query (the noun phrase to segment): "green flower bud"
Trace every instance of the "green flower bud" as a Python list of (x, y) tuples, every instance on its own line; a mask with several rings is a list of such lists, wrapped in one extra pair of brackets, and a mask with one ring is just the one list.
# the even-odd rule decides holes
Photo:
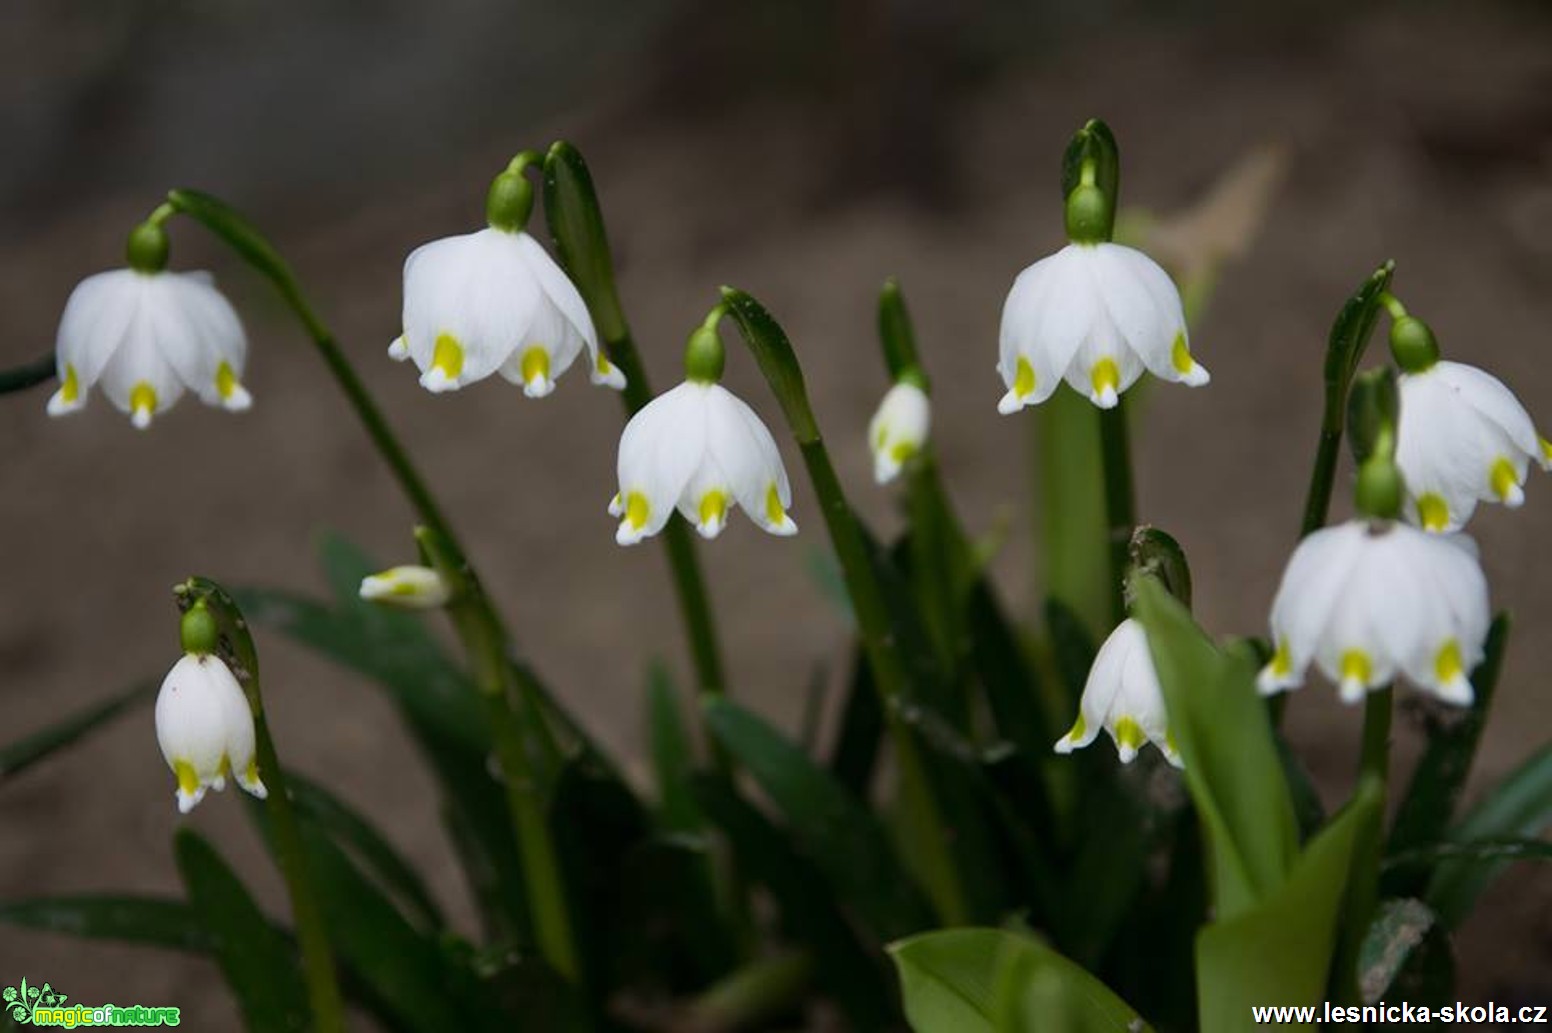
[(215, 651), (218, 639), (218, 631), (216, 621), (203, 600), (198, 600), (182, 616), (180, 624), (180, 637), (182, 647), (185, 653), (198, 656), (211, 654)]
[(1390, 330), (1389, 341), (1393, 357), (1402, 370), (1409, 373), (1418, 373), (1427, 370), (1438, 361), (1440, 354), (1436, 339), (1427, 324), (1417, 317), (1406, 315), (1394, 320)]
[(492, 228), (513, 233), (520, 232), (525, 228), (533, 206), (533, 190), (521, 170), (509, 169), (495, 177), (488, 192), (486, 206), (487, 221)]
[(1383, 520), (1394, 520), (1400, 517), (1405, 491), (1404, 479), (1390, 455), (1377, 452), (1361, 465), (1359, 470), (1355, 502), (1359, 512), (1372, 519)]
[(691, 334), (685, 352), (686, 379), (697, 383), (715, 383), (721, 380), (725, 365), (725, 350), (713, 321), (712, 325), (702, 325)]
[(158, 273), (166, 268), (169, 252), (169, 241), (165, 230), (159, 221), (147, 220), (136, 227), (129, 235), (126, 246), (127, 263), (131, 269), (143, 273)]
[(1080, 183), (1067, 197), (1065, 209), (1065, 224), (1068, 237), (1074, 243), (1092, 244), (1107, 241), (1114, 221), (1109, 202), (1103, 190), (1091, 183)]

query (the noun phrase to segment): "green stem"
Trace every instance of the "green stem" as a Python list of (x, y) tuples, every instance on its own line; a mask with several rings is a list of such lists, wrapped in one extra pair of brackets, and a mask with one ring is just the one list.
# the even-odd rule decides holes
[(57, 362), (55, 354), (51, 349), (49, 353), (30, 363), (0, 371), (0, 394), (4, 394), (26, 390), (54, 379), (57, 374)]
[(268, 790), (266, 804), (274, 831), (276, 856), (290, 899), (315, 1028), (319, 1031), (344, 1031), (343, 1005), (325, 925), (317, 895), (307, 870), (299, 826), (290, 800), (289, 791), (269, 729), (261, 698), (258, 680), (255, 676), (243, 684), (254, 716), (259, 775)]
[(840, 484), (809, 403), (801, 369), (784, 331), (763, 307), (747, 293), (724, 286), (722, 299), (779, 403), (805, 463), (828, 532), (840, 564), (862, 642), (896, 751), (905, 821), (911, 835), (910, 849), (943, 922), (956, 925), (969, 921), (967, 898), (950, 846), (950, 840), (911, 728), (901, 710), (912, 701), (909, 676), (900, 654), (874, 560)]
[(330, 1032), (345, 1030), (344, 1009), (326, 926), (315, 887), (309, 875), (304, 846), (286, 778), (268, 727), (261, 691), (257, 653), (246, 622), (230, 595), (218, 584), (205, 578), (192, 578), (175, 590), (181, 610), (203, 601), (216, 619), (224, 648), (220, 650), (245, 692), (254, 721), (257, 766), (260, 779), (268, 791), (265, 804), (273, 831), (275, 855), (290, 901), (315, 1030)]
[(1359, 784), (1371, 781), (1379, 787), (1381, 796), (1374, 820), (1359, 833), (1354, 845), (1343, 921), (1333, 964), (1333, 988), (1339, 1002), (1353, 1004), (1360, 1003), (1359, 954), (1375, 912), (1382, 852), (1383, 819), (1388, 781), (1393, 700), (1393, 688), (1388, 686), (1366, 696), (1359, 773)]
[(949, 839), (913, 733), (900, 712), (909, 697), (909, 678), (896, 646), (882, 589), (874, 572), (868, 550), (816, 426), (813, 439), (800, 442), (800, 449), (842, 570), (874, 681), (882, 696), (888, 726), (895, 748), (905, 820), (924, 880), (945, 925), (962, 925), (969, 921), (969, 907), (949, 846)]
[(1344, 427), (1345, 390), (1340, 400), (1334, 403), (1332, 397), (1328, 396), (1315, 463), (1307, 493), (1300, 533), (1302, 538), (1324, 527), (1327, 520)]
[(1115, 624), (1126, 618), (1124, 584), (1129, 562), (1128, 550), (1135, 523), (1135, 510), (1133, 476), (1124, 394), (1114, 407), (1100, 412), (1101, 448), (1104, 468), (1106, 519), (1110, 565), (1112, 608)]
[(523, 692), (518, 668), (507, 654), (504, 632), (494, 621), (478, 580), (450, 543), (433, 528), (417, 528), (417, 538), (430, 562), (452, 585), (452, 597), (446, 609), (471, 663), (474, 681), (483, 701), (502, 775), (503, 787), (521, 858), (528, 900), (541, 953), (558, 974), (573, 982), (581, 982), (581, 965), (569, 911), (570, 904), (548, 815), (546, 781), (536, 761), (553, 765), (554, 755), (534, 756), (511, 704), (516, 695), (526, 724), (542, 721), (532, 694)]

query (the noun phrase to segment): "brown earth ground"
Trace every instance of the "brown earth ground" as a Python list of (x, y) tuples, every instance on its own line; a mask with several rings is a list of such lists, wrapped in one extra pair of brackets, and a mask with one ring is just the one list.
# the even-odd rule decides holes
[[(573, 373), (541, 404), (496, 381), (432, 398), (382, 352), (398, 328), (400, 262), (416, 243), (478, 224), (485, 181), (510, 151), (566, 135), (588, 154), (611, 221), (625, 301), (656, 384), (672, 383), (682, 338), (726, 282), (750, 288), (782, 319), (795, 342), (844, 481), (877, 526), (896, 526), (892, 493), (872, 487), (862, 429), (884, 385), (873, 335), (873, 296), (886, 273), (903, 278), (936, 387), (936, 437), (952, 491), (973, 529), (1015, 528), (996, 565), (1011, 606), (1031, 611), (1027, 419), (999, 418), (993, 365), (999, 308), (1013, 274), (1059, 241), (1052, 167), (1068, 132), (1091, 113), (1107, 117), (1124, 145), (1127, 202), (1164, 212), (1189, 204), (1232, 162), (1264, 142), (1287, 147), (1287, 175), (1252, 250), (1229, 270), (1193, 344), (1215, 377), (1208, 390), (1154, 390), (1136, 444), (1141, 516), (1176, 533), (1193, 561), (1200, 618), (1218, 633), (1259, 633), (1296, 525), (1318, 419), (1323, 338), (1340, 300), (1383, 257), (1398, 260), (1398, 290), (1433, 323), (1448, 353), (1491, 368), (1552, 426), (1552, 25), (1524, 9), (1473, 5), (1374, 14), (1343, 26), (1133, 24), (1110, 37), (1077, 30), (1046, 51), (962, 82), (903, 189), (871, 190), (873, 167), (838, 150), (845, 126), (813, 97), (751, 88), (732, 98), (710, 83), (739, 74), (692, 47), (615, 48), (588, 66), (589, 88), (519, 116), (492, 108), (481, 79), (397, 115), (346, 64), (336, 93), (233, 93), (230, 113), (192, 87), (207, 77), (231, 86), (232, 68), (158, 36), (167, 63), (133, 99), (88, 98), (104, 138), (90, 148), (55, 139), (56, 97), (94, 66), (102, 41), (80, 27), (55, 25), (33, 5), (0, 47), (37, 73), (3, 78), (12, 195), (0, 200), (0, 366), (27, 360), (48, 347), (63, 298), (81, 275), (118, 263), (123, 232), (173, 180), (224, 192), (271, 228), (457, 522), (533, 663), (607, 745), (638, 756), (644, 664), (655, 655), (687, 668), (660, 550), (616, 548), (606, 513), (619, 423), (616, 400)], [(250, 325), (252, 413), (230, 418), (186, 401), (143, 435), (101, 401), (67, 422), (43, 416), (44, 390), (0, 403), (0, 540), (7, 543), (0, 603), (0, 706), (8, 739), (171, 663), (176, 645), (167, 588), (188, 573), (321, 591), (311, 549), (321, 529), (338, 529), (387, 559), (409, 559), (409, 513), (313, 356), (261, 285), (185, 227), (175, 233), (175, 264), (216, 268)], [(0, 786), (0, 896), (179, 890), (168, 842), (179, 820), (144, 709), (77, 749)], [(431, 787), (390, 710), (369, 686), (274, 638), (265, 638), (266, 693), (283, 755), (377, 819), (459, 916), (470, 911), (432, 807)], [(797, 540), (771, 540), (738, 520), (704, 555), (737, 695), (789, 727), (800, 710), (799, 671), (842, 652), (845, 628), (809, 571), (824, 541), (810, 492), (796, 484)], [(1475, 524), (1497, 604), (1515, 611), (1518, 629), (1471, 791), (1495, 781), (1546, 739), (1552, 642), (1552, 486), (1533, 474), (1524, 511), (1485, 510)], [(236, 1020), (213, 966), (179, 956), (0, 930), (0, 980), (47, 979), (80, 1000), (180, 1004), (191, 1029), (232, 1028)], [(1525, 865), (1498, 882), (1458, 940), (1464, 1000), (1552, 1000), (1552, 874)], [(1332, 800), (1346, 792), (1359, 719), (1321, 685), (1291, 701), (1291, 736)], [(188, 820), (215, 839), (275, 907), (279, 886), (232, 799), (213, 797)], [(727, 380), (768, 416), (776, 415), (745, 356), (733, 356)], [(445, 73), (478, 32), (427, 36)], [(320, 106), (339, 122), (338, 144), (313, 136)], [(1399, 764), (1415, 753), (1415, 723), (1401, 721)]]

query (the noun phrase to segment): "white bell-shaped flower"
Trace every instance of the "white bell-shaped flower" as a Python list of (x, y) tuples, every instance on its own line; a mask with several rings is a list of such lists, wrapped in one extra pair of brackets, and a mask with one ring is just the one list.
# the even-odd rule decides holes
[(930, 403), (926, 392), (914, 382), (902, 381), (890, 387), (869, 425), (869, 442), (873, 454), (875, 479), (880, 484), (888, 483), (896, 477), (907, 460), (919, 452), (925, 443), (930, 429)]
[(1420, 688), (1449, 703), (1466, 705), (1474, 698), (1468, 675), (1481, 660), (1490, 620), (1488, 587), (1471, 540), (1460, 535), (1431, 535), (1399, 522), (1356, 520), (1309, 534), (1297, 547), (1284, 574), (1270, 614), (1275, 654), (1257, 679), (1264, 695), (1301, 686), (1311, 661), (1338, 687), (1342, 701), (1352, 703), (1403, 674)]
[(1399, 378), (1400, 418), (1396, 459), (1408, 486), (1406, 516), (1429, 532), (1456, 531), (1468, 521), (1479, 501), (1498, 502), (1513, 508), (1523, 504), (1523, 486), (1532, 460), (1544, 470), (1552, 469), (1552, 444), (1539, 436), (1530, 417), (1513, 393), (1498, 379), (1474, 366), (1439, 360), (1420, 372), (1403, 373)]
[(412, 251), (404, 265), (403, 333), (389, 348), (390, 357), (413, 361), (421, 372), (420, 384), (432, 392), (452, 391), (496, 373), (522, 387), (527, 397), (542, 397), (552, 392), (556, 380), (585, 352), (592, 382), (618, 389), (625, 385), (624, 375), (601, 353), (594, 325), (578, 289), (537, 241), (524, 231), (488, 228), (431, 242)]
[(179, 811), (187, 814), (204, 797), (207, 788), (222, 790), (230, 774), (244, 790), (261, 799), (268, 794), (259, 776), (255, 754), (255, 726), (247, 699), (233, 674), (219, 658), (210, 654), (187, 654), (178, 661), (163, 681), (155, 708), (155, 724), (160, 750), (176, 778)]
[(634, 544), (662, 530), (676, 507), (704, 538), (714, 538), (724, 528), (729, 509), (736, 503), (761, 529), (785, 537), (798, 531), (787, 511), (791, 504), (790, 485), (776, 443), (767, 427), (750, 407), (718, 383), (690, 379), (653, 400), (634, 415), (623, 431), (618, 452), (618, 493), (608, 506), (611, 515), (620, 518), (616, 539), (622, 545)]
[(1066, 754), (1091, 744), (1103, 727), (1114, 740), (1121, 762), (1130, 764), (1146, 741), (1154, 743), (1171, 765), (1179, 767), (1183, 764), (1169, 732), (1166, 709), (1145, 631), (1139, 622), (1129, 617), (1117, 626), (1098, 651), (1081, 696), (1079, 716), (1070, 731), (1054, 745), (1058, 753)]
[(1180, 294), (1166, 272), (1144, 253), (1122, 245), (1103, 243), (1073, 243), (1024, 270), (1015, 281), (1003, 309), (998, 370), (1008, 390), (998, 405), (1004, 415), (1047, 400), (1062, 380), (1102, 408), (1111, 408), (1145, 370), (1164, 380), (1198, 386), (1208, 383), (1210, 373), (1191, 356)]
[(189, 389), (207, 404), (238, 412), (249, 408), (253, 400), (241, 383), (248, 343), (236, 313), (206, 273), (120, 269), (89, 276), (74, 289), (66, 304), (55, 344), (60, 386), (46, 405), (49, 415), (60, 416), (83, 408), (94, 385), (141, 430), (149, 426), (153, 417), (174, 404)]
[(361, 599), (403, 609), (434, 609), (444, 606), (451, 597), (450, 585), (434, 568), (417, 565), (407, 565), (392, 568), (364, 578), (360, 584), (359, 593)]

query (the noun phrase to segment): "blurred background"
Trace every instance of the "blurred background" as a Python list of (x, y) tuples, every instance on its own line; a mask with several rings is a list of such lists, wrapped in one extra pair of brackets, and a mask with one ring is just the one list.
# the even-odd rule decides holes
[[(1089, 115), (1108, 119), (1124, 151), (1123, 204), (1163, 216), (1201, 213), (1230, 168), (1261, 168), (1257, 226), (1193, 331), (1193, 349), (1215, 375), (1210, 389), (1155, 389), (1136, 425), (1140, 515), (1180, 538), (1194, 565), (1198, 615), (1214, 633), (1261, 634), (1276, 581), (1294, 540), (1317, 429), (1324, 336), (1341, 301), (1381, 259), (1397, 259), (1397, 292), (1435, 327), (1447, 354), (1489, 368), (1552, 427), (1552, 8), (1534, 2), (1233, 4), (1225, 1), (633, 0), (252, 3), (7, 0), (0, 12), (0, 368), (31, 360), (50, 348), (64, 298), (83, 275), (120, 264), (124, 234), (175, 184), (214, 191), (250, 214), (287, 256), (450, 510), (533, 664), (608, 745), (638, 757), (645, 665), (655, 657), (689, 673), (661, 550), (616, 548), (608, 515), (620, 414), (617, 399), (573, 373), (542, 403), (497, 380), (435, 398), (384, 353), (399, 327), (401, 261), (419, 242), (481, 226), (485, 186), (513, 152), (567, 137), (587, 155), (606, 210), (626, 307), (656, 386), (675, 383), (683, 339), (728, 282), (751, 290), (784, 322), (805, 365), (819, 418), (855, 503), (883, 530), (896, 526), (896, 494), (872, 486), (864, 426), (886, 384), (874, 334), (875, 293), (886, 274), (901, 276), (936, 390), (936, 437), (949, 484), (972, 531), (1007, 533), (995, 566), (1010, 604), (1028, 615), (1038, 602), (1029, 416), (998, 417), (995, 354), (1000, 306), (1015, 273), (1062, 242), (1056, 168), (1067, 137)], [(254, 410), (233, 418), (186, 400), (142, 435), (100, 398), (68, 421), (43, 415), (49, 388), (0, 400), (0, 735), (9, 740), (146, 674), (160, 677), (178, 655), (170, 585), (189, 574), (323, 591), (314, 545), (327, 528), (357, 540), (386, 562), (412, 559), (409, 512), (303, 337), (256, 278), (181, 221), (173, 227), (173, 266), (213, 269), (248, 323)], [(180, 892), (168, 838), (178, 819), (146, 706), (77, 750), (0, 784), (0, 898), (96, 891)], [(423, 776), (386, 703), (367, 685), (267, 635), (265, 691), (283, 758), (362, 807), (423, 868), (452, 912), (469, 915)], [(826, 544), (807, 484), (795, 476), (797, 539), (768, 539), (740, 519), (704, 555), (736, 694), (784, 725), (798, 721), (807, 670), (844, 667), (846, 624), (819, 584)], [(1498, 604), (1518, 616), (1504, 680), (1473, 786), (1500, 776), (1547, 738), (1552, 657), (1552, 483), (1533, 473), (1522, 512), (1485, 507), (1474, 524)], [(237, 1021), (213, 966), (180, 956), (0, 930), (0, 983), (48, 980), (80, 1002), (178, 1004), (192, 1028), (231, 1028)], [(1524, 865), (1499, 882), (1459, 940), (1463, 1000), (1552, 1002), (1552, 875)], [(1360, 717), (1318, 684), (1291, 701), (1290, 734), (1333, 802), (1350, 786)], [(278, 911), (280, 889), (235, 801), (213, 796), (189, 820), (211, 833)], [(777, 413), (746, 355), (732, 350), (727, 382), (774, 422)], [(1399, 721), (1398, 765), (1414, 755), (1419, 728), (1412, 712)]]

